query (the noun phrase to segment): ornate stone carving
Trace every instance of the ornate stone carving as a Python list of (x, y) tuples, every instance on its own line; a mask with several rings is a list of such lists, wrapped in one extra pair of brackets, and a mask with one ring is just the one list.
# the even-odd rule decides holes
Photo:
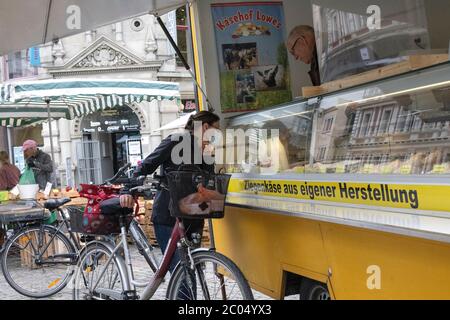
[(72, 67), (75, 68), (82, 68), (105, 67), (114, 67), (135, 65), (138, 63), (106, 44), (102, 44), (91, 53), (79, 62)]
[[(156, 59), (156, 53), (158, 48), (154, 33), (153, 32), (152, 27), (148, 27), (147, 30), (147, 34), (145, 43), (145, 47), (144, 49), (146, 53), (146, 55), (145, 59), (148, 61), (152, 61)], [(154, 19), (152, 15), (150, 18), (150, 23), (153, 23)]]
[(62, 41), (59, 40), (58, 42), (53, 44), (52, 51), (52, 55), (54, 59), (54, 65), (56, 66), (60, 66), (64, 64), (65, 51), (63, 46)]

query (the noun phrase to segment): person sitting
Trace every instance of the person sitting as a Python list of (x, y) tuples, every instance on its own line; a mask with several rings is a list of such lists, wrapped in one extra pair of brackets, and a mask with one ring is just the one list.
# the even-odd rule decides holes
[(4, 190), (8, 191), (15, 187), (18, 184), (20, 175), (20, 170), (14, 165), (10, 163), (8, 153), (4, 151), (0, 151), (0, 190)]

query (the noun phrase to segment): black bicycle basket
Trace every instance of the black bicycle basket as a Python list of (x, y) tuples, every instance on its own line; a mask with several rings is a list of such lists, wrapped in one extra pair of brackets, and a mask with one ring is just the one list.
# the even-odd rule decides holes
[(199, 169), (200, 170), (186, 170), (174, 171), (167, 173), (168, 186), (171, 198), (170, 213), (174, 217), (193, 219), (199, 219), (224, 218), (224, 210), (225, 200), (231, 175), (210, 173)]
[(71, 206), (67, 207), (70, 218), (71, 231), (90, 235), (112, 235), (120, 233), (120, 216), (124, 216), (127, 229), (131, 221), (133, 210), (126, 208), (121, 208), (119, 198), (113, 198), (99, 202), (91, 200), (85, 208)]

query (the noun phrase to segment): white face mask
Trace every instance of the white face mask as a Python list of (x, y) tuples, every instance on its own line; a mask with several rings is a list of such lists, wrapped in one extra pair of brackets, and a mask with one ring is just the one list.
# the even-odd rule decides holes
[(209, 145), (213, 145), (214, 146), (218, 144), (218, 142), (222, 136), (222, 132), (219, 130), (213, 127), (209, 127), (205, 132), (203, 136), (203, 140), (208, 142)]

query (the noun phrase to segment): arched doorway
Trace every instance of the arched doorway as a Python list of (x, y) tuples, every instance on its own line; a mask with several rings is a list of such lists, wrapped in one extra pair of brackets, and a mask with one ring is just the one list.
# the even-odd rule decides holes
[(141, 135), (140, 136), (141, 124), (139, 118), (131, 108), (125, 105), (93, 113), (86, 116), (82, 119), (80, 127), (83, 138), (81, 144), (81, 148), (77, 152), (80, 177), (79, 178), (81, 182), (91, 182), (100, 183), (105, 179), (111, 177), (120, 167), (129, 162), (135, 167), (142, 158)]

